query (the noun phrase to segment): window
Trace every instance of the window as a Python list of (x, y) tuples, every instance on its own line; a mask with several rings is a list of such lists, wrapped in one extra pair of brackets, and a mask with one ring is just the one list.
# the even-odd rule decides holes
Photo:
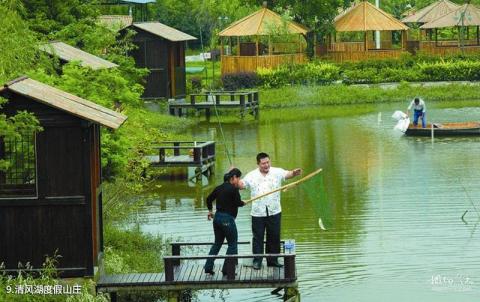
[(6, 168), (0, 171), (0, 198), (37, 197), (37, 185), (35, 135), (33, 132), (32, 134), (21, 135), (21, 137), (9, 139), (0, 138), (0, 160), (3, 161), (2, 165)]

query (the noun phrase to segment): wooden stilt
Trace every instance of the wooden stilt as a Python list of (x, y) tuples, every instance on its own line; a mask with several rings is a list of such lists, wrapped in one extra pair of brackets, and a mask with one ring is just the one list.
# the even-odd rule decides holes
[(477, 36), (477, 45), (480, 45), (480, 26), (477, 26), (477, 32), (476, 30)]
[(277, 295), (280, 291), (284, 289), (283, 287), (279, 287), (277, 288), (272, 291), (271, 292), (272, 295)]
[(110, 295), (110, 301), (113, 302), (117, 302), (117, 293), (115, 292), (111, 292)]
[(237, 36), (237, 56), (241, 56), (240, 45), (240, 38), (241, 37)]

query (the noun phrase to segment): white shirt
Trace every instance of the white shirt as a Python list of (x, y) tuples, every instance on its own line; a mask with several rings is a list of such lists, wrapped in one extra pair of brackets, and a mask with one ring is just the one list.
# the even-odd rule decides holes
[[(287, 175), (288, 171), (281, 168), (270, 167), (269, 172), (264, 176), (258, 168), (248, 173), (243, 179), (246, 188), (250, 189), (251, 195), (251, 199), (255, 197), (279, 188)], [(280, 192), (277, 192), (256, 200), (252, 204), (251, 215), (257, 217), (266, 217), (268, 208), (268, 216), (276, 215), (281, 212), (280, 196)]]
[(408, 107), (408, 110), (411, 110), (412, 106), (414, 110), (422, 110), (423, 114), (424, 112), (425, 114), (426, 108), (425, 102), (421, 99), (420, 98), (418, 106), (415, 103), (413, 99), (412, 101)]

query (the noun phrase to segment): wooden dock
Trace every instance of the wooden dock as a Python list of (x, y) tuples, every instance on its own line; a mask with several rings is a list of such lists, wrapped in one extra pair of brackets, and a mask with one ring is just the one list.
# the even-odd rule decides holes
[(158, 150), (158, 155), (149, 155), (144, 157), (149, 161), (151, 167), (195, 167), (195, 176), (198, 177), (202, 174), (210, 175), (214, 173), (215, 159), (215, 141), (163, 141), (160, 146), (154, 147), (154, 149)]
[[(267, 288), (275, 289), (271, 293), (277, 293), (284, 288), (284, 301), (299, 301), (299, 294), (297, 290), (297, 280), (295, 262), (295, 254), (273, 254), (253, 255), (183, 256), (179, 255), (182, 246), (209, 246), (213, 243), (172, 243), (172, 256), (164, 256), (164, 262), (165, 272), (159, 273), (145, 273), (104, 275), (100, 276), (96, 286), (98, 292), (105, 292), (110, 293), (112, 302), (116, 301), (117, 292), (124, 291), (167, 291), (170, 302), (184, 301), (189, 298), (184, 293), (191, 290), (224, 289)], [(252, 259), (257, 256), (266, 257), (276, 257), (283, 258), (284, 267), (269, 267), (265, 265), (259, 270), (255, 270), (250, 266), (242, 264), (237, 265), (238, 259)], [(205, 274), (203, 268), (204, 262), (209, 258), (218, 259), (214, 269), (215, 275)], [(229, 259), (226, 266), (227, 274), (223, 276), (221, 259)], [(249, 244), (249, 242), (239, 242), (239, 244)]]
[(206, 119), (209, 119), (213, 110), (228, 109), (232, 109), (239, 108), (242, 120), (249, 111), (255, 118), (258, 118), (259, 108), (259, 96), (258, 91), (241, 92), (237, 91), (211, 91), (206, 93), (192, 94), (190, 96), (190, 102), (186, 102), (185, 100), (171, 100), (168, 104), (169, 111), (171, 115), (182, 116), (184, 112), (186, 113), (188, 109), (193, 109), (197, 111), (205, 110)]

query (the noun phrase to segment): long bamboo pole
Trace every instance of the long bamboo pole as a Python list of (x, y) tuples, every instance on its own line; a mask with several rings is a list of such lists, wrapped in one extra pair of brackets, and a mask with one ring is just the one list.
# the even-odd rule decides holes
[(301, 183), (313, 177), (322, 171), (322, 168), (320, 168), (315, 171), (296, 181), (288, 184), (276, 189), (266, 193), (260, 195), (243, 202), (245, 202), (245, 204), (247, 204), (264, 197), (269, 195), (280, 191), (284, 191), (289, 189), (300, 184)]

